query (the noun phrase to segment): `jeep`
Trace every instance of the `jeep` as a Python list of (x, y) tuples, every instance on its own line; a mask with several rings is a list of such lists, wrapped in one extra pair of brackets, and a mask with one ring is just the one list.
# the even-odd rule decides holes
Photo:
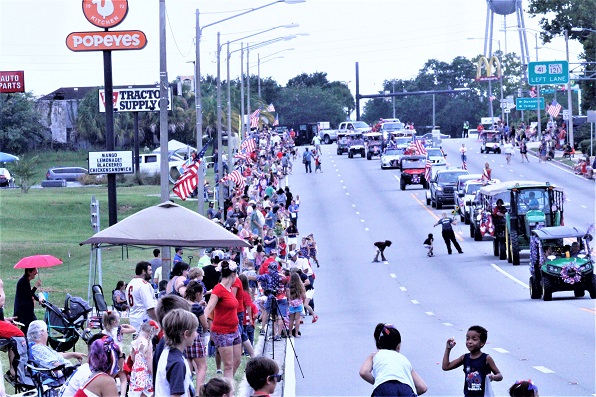
[(596, 277), (594, 273), (594, 263), (590, 255), (591, 250), (589, 245), (594, 236), (578, 228), (567, 226), (556, 226), (532, 230), (530, 246), (530, 273), (529, 286), (531, 299), (541, 299), (548, 301), (552, 300), (552, 293), (559, 291), (573, 291), (575, 297), (583, 297), (588, 290), (591, 299), (596, 299)]
[(400, 189), (405, 190), (407, 185), (417, 184), (421, 184), (424, 189), (428, 188), (427, 173), (427, 165), (426, 156), (416, 155), (406, 155), (401, 158), (400, 163), (401, 174), (400, 179)]

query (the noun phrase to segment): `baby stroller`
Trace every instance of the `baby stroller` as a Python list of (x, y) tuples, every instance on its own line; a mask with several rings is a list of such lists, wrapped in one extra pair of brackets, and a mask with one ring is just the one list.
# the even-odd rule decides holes
[(59, 352), (64, 352), (71, 349), (74, 350), (76, 342), (81, 338), (86, 342), (92, 334), (85, 327), (88, 313), (93, 310), (86, 301), (79, 297), (73, 297), (67, 293), (65, 300), (64, 309), (60, 309), (47, 300), (42, 302), (42, 306), (46, 309), (44, 320), (48, 325), (48, 344), (55, 350)]

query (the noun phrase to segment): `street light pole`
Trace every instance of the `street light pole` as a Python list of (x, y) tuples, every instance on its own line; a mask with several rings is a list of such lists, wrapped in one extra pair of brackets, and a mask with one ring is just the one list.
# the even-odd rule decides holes
[[(571, 67), (568, 67), (568, 77), (567, 88), (568, 110), (568, 127), (569, 141), (573, 149), (575, 147), (574, 142), (573, 123), (572, 100), (571, 84), (570, 73)], [(565, 29), (566, 57), (568, 63), (569, 65), (569, 34), (567, 29)]]
[[(220, 31), (217, 34), (217, 82), (216, 80), (217, 94), (216, 98), (217, 104), (217, 135), (218, 157), (218, 173), (216, 173), (216, 181), (219, 181), (223, 176), (223, 161), (222, 163), (223, 156), (222, 133), (221, 121), (222, 113), (221, 103), (220, 58), (221, 49), (220, 42)], [(218, 207), (224, 211), (223, 194), (223, 183), (218, 182)]]

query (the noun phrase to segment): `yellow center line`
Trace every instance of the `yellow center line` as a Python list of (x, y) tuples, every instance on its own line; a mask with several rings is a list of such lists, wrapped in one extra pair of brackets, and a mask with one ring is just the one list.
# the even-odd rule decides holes
[(584, 308), (580, 308), (580, 310), (587, 311), (585, 312), (591, 313), (595, 315), (596, 315), (596, 309)]
[[(418, 198), (416, 194), (412, 193), (411, 192), (411, 197), (417, 202), (418, 202), (420, 206), (424, 209), (437, 221), (441, 218), (435, 214), (426, 204), (426, 203), (422, 201)], [(456, 237), (459, 241), (464, 241), (463, 235), (463, 231), (457, 232), (456, 232), (454, 227), (454, 230)]]

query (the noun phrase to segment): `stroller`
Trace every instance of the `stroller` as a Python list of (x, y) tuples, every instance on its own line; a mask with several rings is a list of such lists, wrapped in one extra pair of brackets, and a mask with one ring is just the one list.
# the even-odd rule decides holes
[(44, 320), (48, 326), (48, 344), (55, 350), (59, 352), (64, 352), (74, 348), (77, 341), (81, 338), (86, 342), (91, 336), (90, 331), (85, 329), (88, 314), (93, 310), (86, 301), (79, 297), (73, 297), (67, 293), (65, 300), (64, 309), (61, 310), (49, 301), (43, 301), (42, 306), (46, 309)]

